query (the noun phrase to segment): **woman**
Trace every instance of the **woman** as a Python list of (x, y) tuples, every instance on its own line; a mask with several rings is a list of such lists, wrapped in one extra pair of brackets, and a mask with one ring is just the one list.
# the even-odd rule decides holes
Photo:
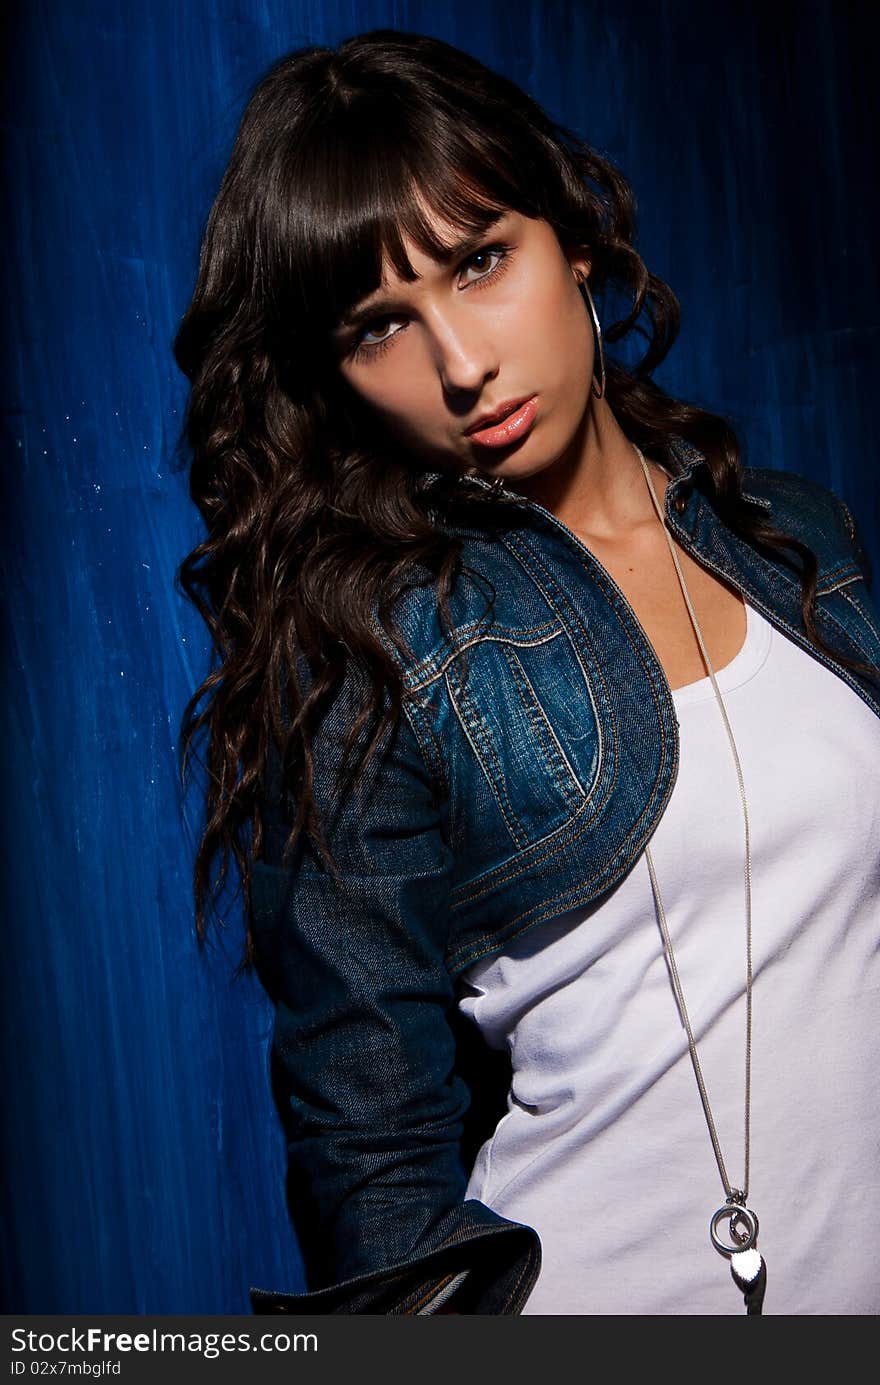
[[(633, 198), (621, 174), (504, 79), (437, 39), (382, 30), (282, 58), (253, 92), (208, 223), (195, 293), (174, 347), (192, 387), (185, 432), (193, 454), (191, 491), (209, 532), (181, 567), (181, 581), (209, 624), (220, 660), (185, 711), (184, 746), (204, 727), (208, 737), (207, 825), (194, 876), (200, 937), (212, 860), (237, 861), (248, 912), (248, 955), (277, 1006), (273, 1058), (290, 1154), (290, 1200), (310, 1291), (297, 1295), (251, 1289), (255, 1312), (729, 1313), (786, 1312), (866, 1312), (879, 1306), (862, 1198), (876, 1182), (876, 1025), (880, 731), (880, 632), (859, 532), (842, 500), (805, 477), (744, 465), (727, 422), (666, 394), (650, 379), (678, 332), (678, 302), (634, 250)], [(629, 311), (604, 337), (646, 336), (646, 353), (631, 370), (605, 357), (596, 299), (629, 296)]]

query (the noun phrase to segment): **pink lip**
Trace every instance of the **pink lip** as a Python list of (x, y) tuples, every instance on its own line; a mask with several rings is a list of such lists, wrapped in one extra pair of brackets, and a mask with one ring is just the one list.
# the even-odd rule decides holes
[(499, 421), (493, 422), (478, 430), (471, 430), (465, 435), (471, 440), (483, 446), (494, 447), (503, 447), (525, 436), (534, 424), (537, 414), (537, 396), (533, 396), (525, 401), (512, 406), (512, 411)]

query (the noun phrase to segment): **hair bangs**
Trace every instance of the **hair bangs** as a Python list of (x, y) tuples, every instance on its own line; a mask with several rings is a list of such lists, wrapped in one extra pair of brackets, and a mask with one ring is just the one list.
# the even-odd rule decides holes
[(486, 141), (485, 131), (435, 119), (432, 128), (401, 126), (399, 112), (357, 102), (344, 112), (346, 118), (330, 121), (306, 149), (300, 149), (291, 183), (299, 193), (288, 200), (287, 224), (281, 233), (292, 277), (293, 317), (305, 332), (307, 350), (313, 350), (316, 335), (325, 341), (354, 305), (380, 288), (387, 265), (409, 283), (418, 277), (407, 252), (407, 240), (428, 256), (440, 261), (460, 236), (479, 234), (508, 209), (537, 214), (533, 200), (510, 171), (512, 163)]

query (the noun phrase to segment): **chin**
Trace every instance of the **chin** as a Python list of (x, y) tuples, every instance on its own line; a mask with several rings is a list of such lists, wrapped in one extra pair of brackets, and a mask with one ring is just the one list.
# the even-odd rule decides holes
[(509, 471), (505, 474), (512, 480), (520, 480), (524, 481), (546, 472), (557, 464), (566, 451), (566, 445), (564, 444), (548, 456), (545, 449), (543, 456), (537, 459), (512, 459)]

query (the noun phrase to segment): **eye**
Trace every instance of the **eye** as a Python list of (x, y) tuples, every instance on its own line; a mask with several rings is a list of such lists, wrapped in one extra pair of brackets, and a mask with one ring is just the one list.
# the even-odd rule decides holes
[(385, 330), (389, 325), (402, 320), (389, 317), (376, 319), (370, 327), (364, 329), (359, 339), (359, 345), (378, 346), (390, 340), (392, 336), (396, 335), (396, 331), (389, 331)]
[[(459, 287), (463, 289), (472, 288), (477, 289), (494, 282), (505, 270), (514, 252), (513, 246), (502, 244), (492, 244), (477, 250), (458, 266)], [(348, 355), (351, 360), (359, 362), (376, 361), (407, 327), (409, 319), (387, 316), (374, 318), (369, 325), (362, 329), (348, 350)], [(473, 276), (461, 282), (463, 276), (470, 275), (473, 270)]]
[[(471, 268), (477, 271), (476, 278), (469, 279), (469, 283), (473, 283), (493, 277), (500, 267), (508, 252), (507, 247), (496, 245), (485, 247), (474, 253), (462, 266), (461, 273), (466, 275)], [(468, 286), (467, 282), (464, 287)]]

